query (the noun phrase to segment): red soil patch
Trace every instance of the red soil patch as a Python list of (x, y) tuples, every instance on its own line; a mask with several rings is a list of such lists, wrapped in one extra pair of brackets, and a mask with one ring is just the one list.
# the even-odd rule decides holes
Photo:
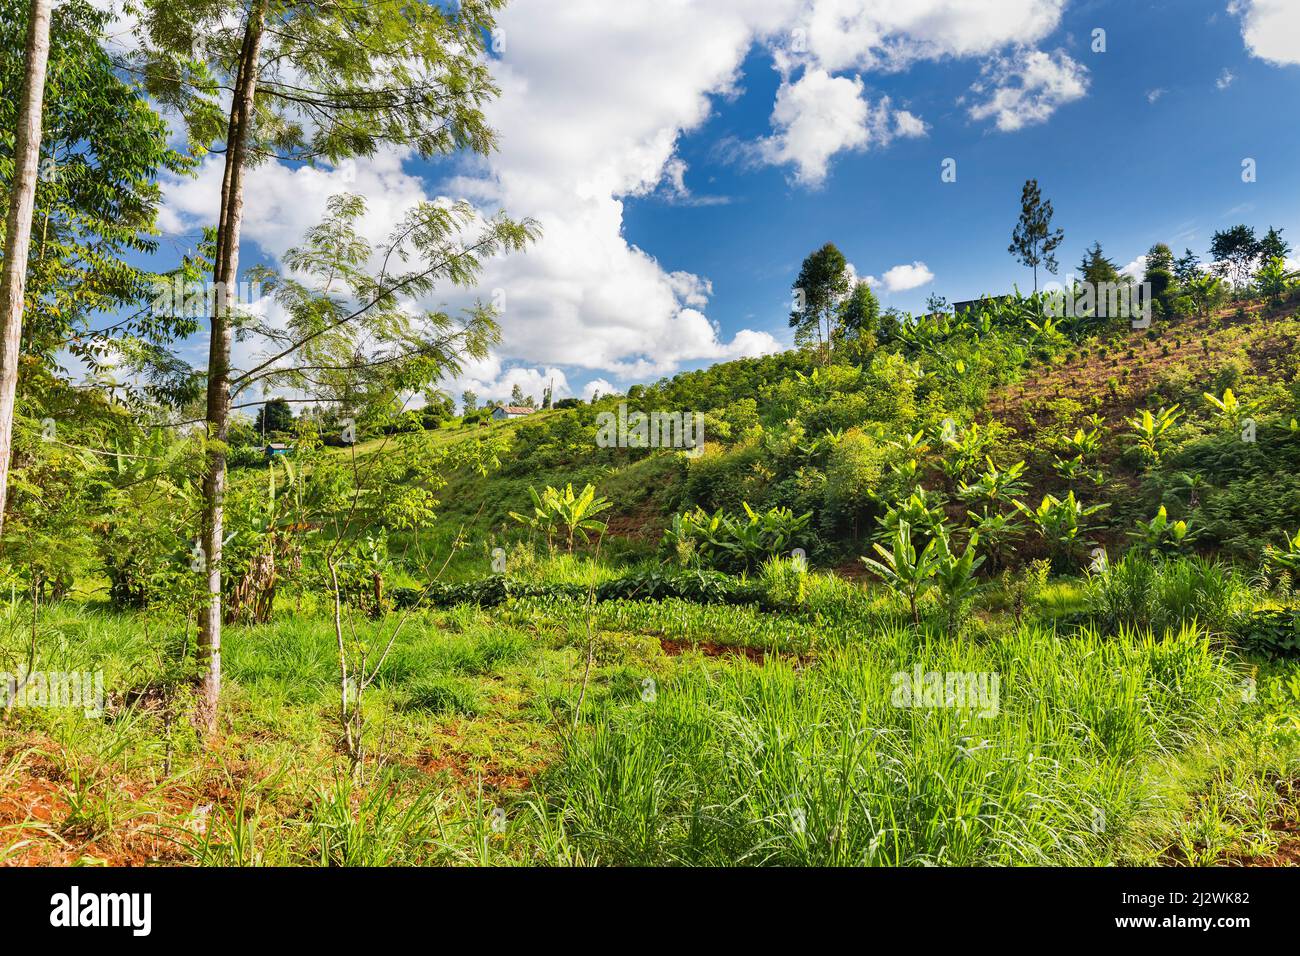
[(696, 651), (708, 657), (744, 657), (755, 664), (761, 664), (769, 657), (791, 660), (800, 662), (804, 659), (796, 653), (771, 651), (740, 645), (725, 645), (710, 641), (682, 641), (661, 637), (660, 644), (665, 653), (671, 656), (679, 656), (688, 651)]
[[(110, 833), (88, 840), (64, 825), (72, 811), (59, 784), (43, 775), (38, 767), (25, 767), (13, 775), (0, 802), (0, 866), (71, 866), (87, 860), (100, 861), (107, 866), (143, 866), (161, 863), (175, 864), (188, 859), (160, 824), (166, 814), (150, 811), (125, 821)], [(106, 780), (103, 786), (113, 786), (135, 799), (134, 787)], [(183, 805), (175, 809), (183, 821), (191, 807)]]
[(1270, 822), (1270, 831), (1278, 838), (1278, 844), (1274, 851), (1266, 856), (1249, 857), (1243, 854), (1229, 854), (1224, 861), (1227, 866), (1273, 867), (1300, 867), (1300, 808), (1295, 801), (1300, 795), (1300, 780), (1278, 785), (1280, 800), (1276, 818)]
[(1300, 823), (1281, 821), (1273, 821), (1269, 828), (1279, 837), (1279, 844), (1273, 852), (1266, 856), (1249, 857), (1243, 854), (1231, 854), (1224, 861), (1227, 866), (1260, 867), (1300, 867)]
[[(873, 582), (877, 580), (874, 576), (860, 560), (856, 559), (844, 563), (833, 569), (835, 575), (847, 580), (857, 582)], [(870, 552), (870, 543), (864, 540), (861, 546), (864, 554)]]
[(420, 770), (431, 776), (443, 773), (449, 774), (458, 786), (469, 788), (481, 782), (485, 790), (502, 794), (523, 792), (530, 788), (532, 781), (544, 768), (544, 763), (517, 773), (488, 767), (485, 772), (472, 769), (467, 755), (453, 752), (445, 752), (436, 756), (429, 754), (421, 755), (416, 764)]
[[(989, 400), (989, 413), (1024, 436), (1024, 408), (1027, 404), (1060, 398), (1082, 399), (1088, 412), (1087, 400), (1100, 395), (1104, 400), (1099, 411), (1111, 431), (1124, 429), (1123, 421), (1143, 405), (1161, 376), (1176, 366), (1192, 366), (1208, 372), (1244, 345), (1253, 369), (1263, 372), (1294, 350), (1294, 342), (1270, 326), (1270, 320), (1285, 318), (1294, 313), (1294, 303), (1278, 309), (1267, 309), (1256, 303), (1246, 306), (1245, 316), (1237, 317), (1235, 304), (1206, 319), (1179, 320), (1161, 330), (1158, 339), (1147, 339), (1144, 331), (1131, 330), (1125, 337), (1125, 348), (1131, 348), (1135, 355), (1129, 359), (1122, 350), (1112, 350), (1105, 358), (1099, 354), (1100, 343), (1092, 344), (1089, 355), (1071, 362), (1047, 367), (1016, 384), (995, 389)], [(1120, 382), (1118, 395), (1110, 394), (1106, 384), (1112, 376)], [(1243, 343), (1243, 330), (1261, 332), (1259, 337)], [(1207, 339), (1208, 352), (1200, 342)]]
[(88, 861), (113, 866), (178, 865), (192, 860), (178, 843), (185, 829), (193, 832), (204, 815), (209, 821), (220, 807), (232, 808), (251, 773), (248, 763), (228, 757), (218, 766), (216, 755), (226, 741), (215, 737), (207, 766), (197, 776), (158, 787), (158, 783), (121, 774), (81, 758), (82, 792), (91, 802), (101, 797), (115, 802), (110, 831), (92, 834), (72, 818), (74, 809), (68, 794), (77, 792), (69, 772), (49, 754), (59, 751), (59, 744), (38, 735), (7, 734), (0, 755), (9, 764), (0, 803), (0, 866), (66, 866)]
[(665, 526), (665, 516), (659, 512), (651, 504), (642, 504), (629, 513), (620, 513), (609, 518), (606, 531), (607, 535), (643, 542), (656, 542), (662, 537)]
[[(1214, 865), (1230, 867), (1300, 867), (1300, 810), (1295, 801), (1300, 794), (1300, 781), (1283, 782), (1276, 786), (1280, 799), (1275, 818), (1269, 823), (1269, 829), (1277, 839), (1277, 846), (1266, 855), (1252, 855), (1240, 850), (1226, 853), (1214, 861)], [(1184, 853), (1171, 846), (1160, 856), (1164, 865), (1188, 866), (1188, 860)]]

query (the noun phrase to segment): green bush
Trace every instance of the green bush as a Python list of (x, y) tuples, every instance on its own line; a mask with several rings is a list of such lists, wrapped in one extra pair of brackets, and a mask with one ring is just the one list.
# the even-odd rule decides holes
[(1244, 620), (1238, 635), (1239, 641), (1245, 649), (1259, 652), (1276, 657), (1300, 657), (1300, 608), (1280, 608), (1256, 611)]
[(741, 604), (764, 603), (765, 593), (762, 585), (716, 571), (696, 570), (673, 572), (654, 569), (635, 572), (598, 583), (594, 588), (578, 583), (533, 584), (510, 579), (502, 575), (458, 584), (431, 583), (424, 588), (393, 589), (392, 596), (397, 607), (451, 607), (463, 604), (493, 607), (503, 604), (510, 598), (562, 598), (584, 602), (589, 596), (598, 602), (627, 600), (660, 601), (675, 598), (701, 604)]

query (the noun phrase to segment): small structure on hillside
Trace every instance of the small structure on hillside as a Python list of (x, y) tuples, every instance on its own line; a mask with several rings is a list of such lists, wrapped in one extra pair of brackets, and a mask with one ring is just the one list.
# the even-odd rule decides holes
[(294, 447), (292, 444), (273, 442), (267, 444), (264, 449), (265, 456), (269, 460), (281, 456), (285, 456), (291, 453)]
[(496, 406), (492, 413), (492, 418), (497, 421), (513, 419), (523, 417), (534, 413), (536, 409), (526, 406)]

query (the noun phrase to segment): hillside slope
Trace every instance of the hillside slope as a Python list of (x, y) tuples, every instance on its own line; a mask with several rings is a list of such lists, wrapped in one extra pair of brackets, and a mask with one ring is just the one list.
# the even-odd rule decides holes
[[(613, 502), (608, 532), (637, 552), (651, 548), (676, 514), (699, 505), (707, 510), (787, 507), (813, 516), (808, 546), (820, 563), (836, 564), (865, 552), (891, 506), (921, 487), (959, 520), (971, 504), (961, 486), (975, 484), (990, 459), (1002, 468), (1025, 462), (1022, 500), (1032, 507), (1049, 494), (1108, 506), (1098, 519), (1094, 543), (1122, 546), (1135, 520), (1149, 518), (1160, 505), (1199, 526), (1198, 548), (1257, 558), (1262, 537), (1300, 522), (1300, 444), (1289, 424), (1296, 413), (1296, 344), (1300, 331), (1294, 303), (1270, 309), (1253, 302), (1201, 318), (1159, 322), (1151, 329), (1112, 328), (1047, 339), (1011, 319), (987, 329), (943, 329), (919, 348), (907, 341), (853, 343), (827, 367), (806, 351), (724, 363), (536, 420), (512, 423), (513, 445), (491, 477), (459, 473), (446, 494), (449, 517), (509, 538), (522, 533), (508, 512), (529, 510), (529, 487), (593, 484)], [(706, 451), (696, 459), (671, 450), (597, 447), (596, 416), (622, 405), (645, 411), (700, 411), (705, 419)], [(1130, 418), (1177, 405), (1177, 417), (1155, 459), (1141, 454)], [(1241, 441), (1237, 421), (1230, 422), (1203, 396), (1232, 389), (1254, 421), (1254, 442)], [(1074, 474), (1059, 461), (1073, 457), (1070, 439), (1077, 431), (1096, 432), (1097, 448)], [(1047, 549), (1029, 535), (1024, 557), (1046, 554)]]

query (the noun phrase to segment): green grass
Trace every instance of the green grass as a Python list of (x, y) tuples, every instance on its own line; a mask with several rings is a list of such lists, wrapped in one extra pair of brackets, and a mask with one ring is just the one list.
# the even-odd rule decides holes
[[(67, 601), (38, 615), (38, 667), (102, 670), (116, 702), (102, 721), (69, 711), (19, 709), (0, 732), (0, 786), (30, 797), (30, 818), (0, 820), (0, 858), (12, 861), (321, 865), (494, 864), (798, 864), (819, 865), (1211, 863), (1229, 854), (1268, 855), (1277, 839), (1268, 826), (1285, 808), (1284, 784), (1300, 774), (1300, 667), (1246, 660), (1193, 624), (1154, 634), (1123, 626), (1072, 627), (1090, 592), (1078, 580), (1053, 581), (1015, 629), (995, 588), (981, 601), (978, 626), (958, 641), (911, 627), (899, 602), (836, 577), (812, 575), (803, 602), (785, 613), (689, 603), (520, 599), (490, 611), (468, 606), (411, 613), (366, 700), (368, 762), (354, 779), (338, 745), (335, 639), (328, 615), (284, 607), (269, 626), (229, 629), (223, 644), (227, 685), (221, 738), (205, 752), (186, 721), (186, 694), (134, 698), (128, 691), (178, 686), (184, 622)], [(998, 675), (997, 712), (892, 705), (895, 674), (913, 669)], [(566, 558), (521, 560), (520, 575), (537, 582), (575, 582), (622, 572), (605, 563)], [(0, 648), (10, 669), (26, 653), (31, 607), (0, 605)], [(348, 621), (349, 637), (377, 649), (399, 620)], [(573, 725), (588, 646), (596, 661), (575, 730)]]
[[(1133, 634), (1116, 641), (1088, 631), (1067, 639), (1029, 628), (986, 646), (917, 640), (905, 628), (879, 632), (867, 642), (830, 650), (812, 670), (777, 661), (760, 668), (688, 669), (660, 688), (655, 701), (605, 715), (591, 734), (570, 739), (564, 763), (547, 781), (552, 810), (588, 858), (633, 865), (760, 863), (796, 865), (1091, 864), (1114, 862), (1127, 823), (1147, 811), (1156, 793), (1142, 782), (1144, 768), (1201, 740), (1231, 734), (1242, 719), (1239, 669), (1214, 651), (1202, 634), (1191, 629), (1161, 640)], [(992, 672), (1002, 675), (1000, 708), (992, 718), (953, 708), (891, 707), (890, 675), (916, 666), (928, 671)]]

